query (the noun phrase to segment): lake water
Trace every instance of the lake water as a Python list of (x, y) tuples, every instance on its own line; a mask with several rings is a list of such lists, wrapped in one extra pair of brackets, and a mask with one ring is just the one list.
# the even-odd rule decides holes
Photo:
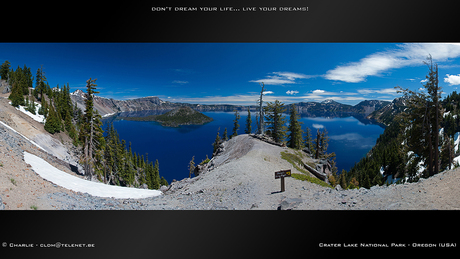
[[(207, 154), (211, 159), (213, 149), (212, 144), (215, 139), (219, 127), (221, 138), (226, 127), (229, 135), (232, 133), (234, 112), (203, 112), (208, 116), (212, 117), (215, 121), (199, 126), (182, 126), (178, 128), (164, 127), (155, 122), (143, 122), (120, 120), (112, 118), (103, 120), (105, 130), (107, 122), (112, 121), (121, 139), (126, 139), (127, 146), (130, 141), (133, 152), (143, 155), (147, 153), (149, 161), (159, 160), (160, 174), (170, 183), (173, 179), (180, 180), (189, 176), (188, 163), (194, 155), (196, 165), (205, 159)], [(299, 120), (303, 122), (302, 129), (309, 127), (315, 136), (316, 130), (326, 128), (330, 138), (328, 152), (335, 152), (337, 165), (339, 172), (343, 169), (348, 170), (365, 155), (374, 146), (377, 138), (385, 130), (377, 125), (363, 123), (353, 117), (337, 118), (330, 118), (318, 117), (314, 118), (304, 117)], [(238, 133), (243, 134), (246, 126), (247, 112), (241, 112), (239, 121), (240, 127)], [(256, 129), (254, 112), (252, 114), (252, 130)]]

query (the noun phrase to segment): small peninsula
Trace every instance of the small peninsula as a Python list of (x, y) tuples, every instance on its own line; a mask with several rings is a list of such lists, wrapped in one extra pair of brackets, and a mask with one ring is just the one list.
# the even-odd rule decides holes
[(153, 115), (142, 117), (124, 117), (123, 120), (140, 121), (154, 121), (159, 122), (162, 126), (169, 127), (178, 127), (182, 125), (202, 125), (209, 122), (213, 121), (213, 118), (212, 118), (194, 110), (191, 107), (181, 106), (166, 113), (161, 115)]

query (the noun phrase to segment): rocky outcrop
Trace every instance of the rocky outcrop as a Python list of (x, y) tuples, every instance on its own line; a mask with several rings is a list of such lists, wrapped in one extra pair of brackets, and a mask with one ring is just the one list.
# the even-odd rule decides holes
[(4, 94), (9, 93), (11, 91), (11, 87), (6, 81), (2, 79), (1, 81), (0, 79), (0, 85), (1, 93)]
[(286, 146), (285, 143), (280, 143), (276, 142), (271, 138), (266, 135), (262, 134), (249, 134), (250, 136), (258, 139), (270, 144), (282, 147), (284, 147)]

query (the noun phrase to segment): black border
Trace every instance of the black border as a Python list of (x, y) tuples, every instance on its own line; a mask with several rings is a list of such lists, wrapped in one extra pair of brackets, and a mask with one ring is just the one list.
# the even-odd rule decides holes
[[(424, 243), (455, 242), (460, 245), (456, 220), (460, 216), (458, 211), (231, 211), (224, 212), (210, 211), (95, 211), (1, 211), (1, 216), (4, 224), (0, 242), (15, 243), (95, 243), (95, 248), (0, 248), (0, 253), (32, 255), (111, 257), (206, 256), (247, 256), (267, 254), (272, 255), (313, 255), (317, 252), (328, 255), (334, 253), (339, 254), (386, 251), (378, 248), (321, 248), (318, 243), (380, 243), (399, 242), (408, 243), (419, 242)], [(151, 6), (280, 6), (281, 1), (202, 1), (192, 5), (190, 1), (163, 1), (151, 1), (109, 2), (102, 5), (89, 1), (65, 3), (12, 3), (3, 14), (1, 34), (1, 42), (449, 42), (456, 41), (457, 22), (456, 9), (451, 1), (424, 2), (409, 0), (370, 1), (366, 0), (332, 0), (282, 1), (282, 6), (309, 6), (308, 13), (255, 13), (151, 12)], [(392, 249), (398, 251), (409, 251), (425, 254), (429, 252), (450, 252), (458, 248), (442, 249), (420, 248)]]
[[(8, 221), (8, 231), (2, 232), (0, 243), (7, 243), (6, 247), (0, 247), (0, 253), (20, 255), (72, 256), (77, 257), (85, 256), (110, 258), (183, 257), (249, 256), (276, 255), (283, 256), (318, 255), (370, 253), (407, 252), (426, 255), (432, 253), (440, 255), (459, 251), (460, 240), (458, 233), (459, 228), (453, 219), (458, 218), (460, 212), (418, 211), (58, 211), (32, 211), (28, 212), (12, 211), (4, 211), (2, 217)], [(85, 243), (94, 244), (94, 248), (71, 248), (64, 245)], [(34, 244), (33, 248), (10, 247), (10, 243), (19, 244)], [(361, 244), (383, 244), (389, 247), (366, 247)], [(58, 242), (62, 245), (59, 247), (39, 247)], [(436, 247), (413, 247), (413, 244), (428, 244)], [(405, 243), (406, 247), (392, 247), (391, 243)], [(456, 247), (441, 247), (441, 244), (450, 244), (455, 243)], [(345, 247), (345, 244), (358, 244), (358, 248)], [(339, 244), (341, 247), (331, 247), (326, 244)]]
[[(433, 41), (438, 42), (456, 41), (457, 21), (457, 9), (452, 1), (440, 0), (433, 2), (423, 2), (412, 0), (345, 0), (277, 0), (189, 1), (179, 0), (137, 1), (98, 4), (93, 1), (83, 1), (60, 4), (39, 2), (25, 3), (11, 3), (4, 13), (1, 32), (3, 42), (159, 42), (429, 42)], [(231, 6), (237, 8), (252, 6), (261, 7), (265, 6), (274, 7), (290, 6), (295, 7), (309, 7), (308, 12), (239, 12), (184, 12), (168, 11), (162, 12), (152, 11), (152, 6), (182, 7)]]

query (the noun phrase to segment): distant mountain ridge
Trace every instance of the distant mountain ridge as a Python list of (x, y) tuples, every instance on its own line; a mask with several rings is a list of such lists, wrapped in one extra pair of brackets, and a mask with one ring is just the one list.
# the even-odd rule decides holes
[[(101, 116), (125, 112), (130, 112), (152, 110), (172, 110), (182, 106), (186, 106), (200, 112), (213, 111), (225, 111), (230, 112), (236, 110), (242, 111), (247, 110), (247, 106), (240, 105), (220, 104), (202, 105), (204, 104), (177, 103), (161, 100), (160, 98), (152, 96), (127, 100), (117, 100), (110, 98), (95, 96), (94, 101), (95, 108)], [(295, 103), (298, 112), (303, 116), (307, 116), (316, 117), (320, 116), (339, 117), (357, 115), (364, 118), (373, 112), (377, 111), (391, 103), (387, 101), (373, 100), (368, 100), (362, 101), (354, 106), (340, 103), (330, 99), (320, 102), (305, 102)], [(70, 95), (72, 100), (78, 107), (84, 111), (86, 94), (80, 90), (77, 90)], [(254, 112), (257, 107), (255, 104), (248, 107)]]
[(406, 99), (403, 97), (399, 97), (401, 98), (396, 98), (390, 103), (379, 109), (374, 111), (367, 116), (368, 119), (376, 121), (383, 124), (387, 126), (391, 123), (396, 115), (402, 112), (403, 112), (406, 107)]

